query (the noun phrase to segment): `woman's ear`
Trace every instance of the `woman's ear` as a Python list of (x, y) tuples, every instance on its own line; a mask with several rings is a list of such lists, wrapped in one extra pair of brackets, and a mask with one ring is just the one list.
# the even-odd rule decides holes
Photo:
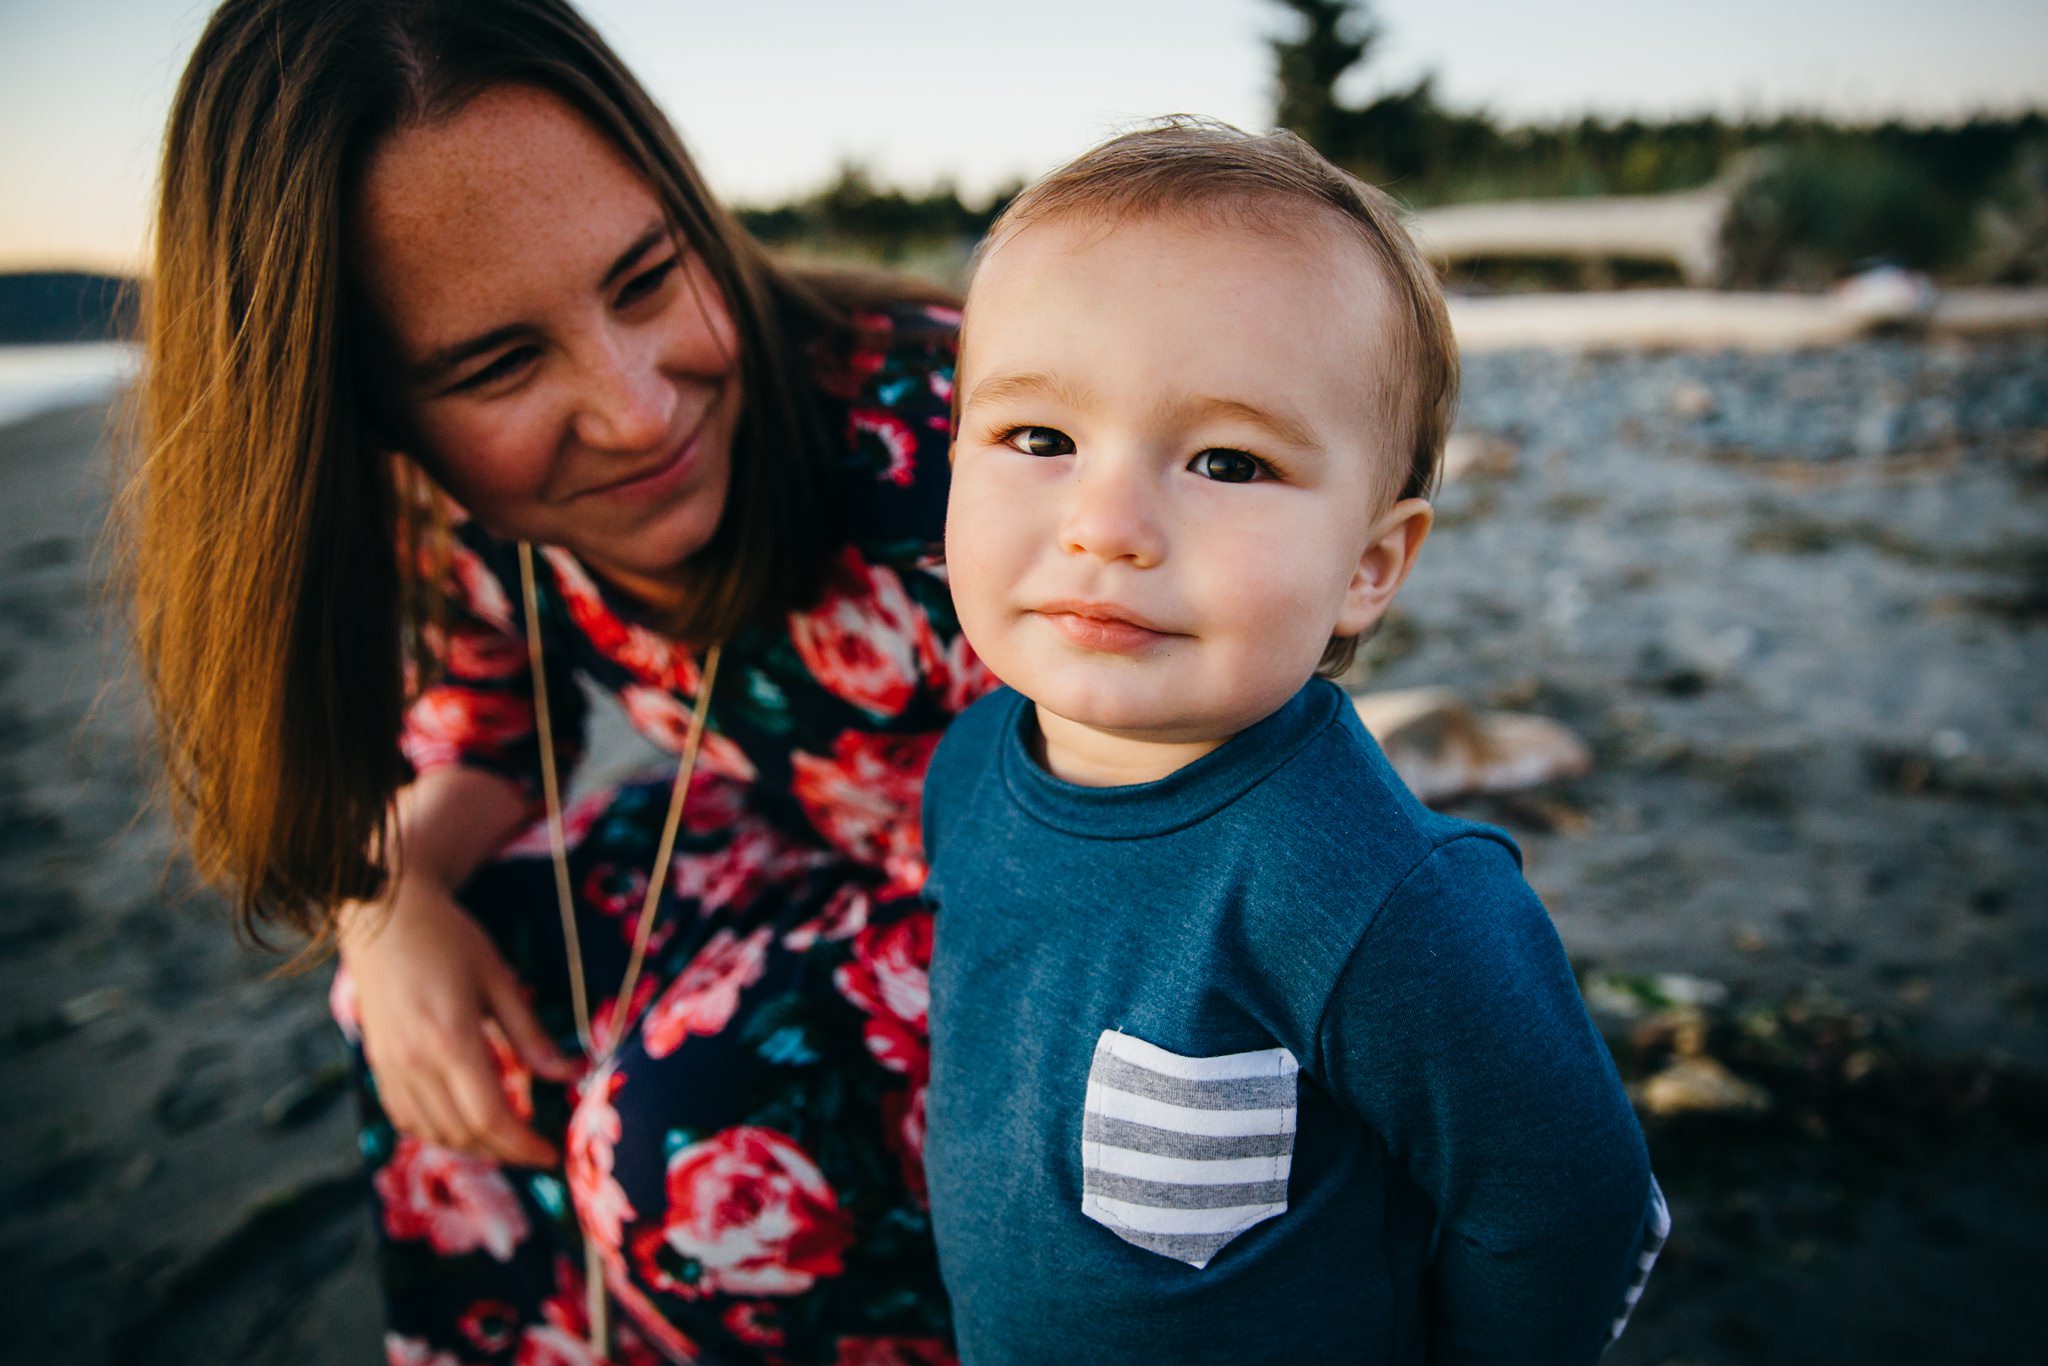
[(1397, 502), (1375, 522), (1369, 541), (1353, 572), (1333, 635), (1342, 637), (1359, 635), (1372, 627), (1384, 615), (1412, 568), (1433, 524), (1433, 507), (1422, 498), (1406, 498)]

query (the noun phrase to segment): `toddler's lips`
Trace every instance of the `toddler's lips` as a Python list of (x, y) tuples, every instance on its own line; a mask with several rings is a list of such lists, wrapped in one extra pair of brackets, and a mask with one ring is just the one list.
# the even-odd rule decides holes
[(1071, 642), (1085, 649), (1106, 653), (1133, 654), (1181, 633), (1166, 630), (1131, 612), (1108, 604), (1088, 602), (1053, 602), (1036, 608), (1034, 612)]

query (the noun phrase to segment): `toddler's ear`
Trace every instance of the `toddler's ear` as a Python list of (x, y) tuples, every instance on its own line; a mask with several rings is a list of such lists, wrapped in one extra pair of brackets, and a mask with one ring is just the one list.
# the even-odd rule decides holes
[(1433, 524), (1433, 507), (1422, 498), (1408, 498), (1395, 503), (1374, 525), (1369, 542), (1353, 573), (1333, 634), (1340, 637), (1359, 635), (1373, 626), (1386, 611), (1408, 575)]

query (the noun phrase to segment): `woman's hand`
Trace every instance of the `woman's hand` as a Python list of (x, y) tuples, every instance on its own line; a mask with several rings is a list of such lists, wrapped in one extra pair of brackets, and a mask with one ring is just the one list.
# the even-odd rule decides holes
[(565, 1083), (576, 1076), (580, 1066), (556, 1049), (525, 997), (523, 986), (475, 920), (430, 875), (402, 875), (386, 903), (352, 908), (354, 924), (344, 931), (342, 957), (355, 982), (364, 1050), (384, 1112), (398, 1131), (444, 1147), (523, 1166), (550, 1166), (558, 1160), (556, 1149), (517, 1117), (506, 1094), (491, 1035), (537, 1075)]
[(394, 820), (400, 866), (384, 899), (344, 907), (340, 927), (340, 955), (355, 984), (363, 1046), (385, 1114), (398, 1131), (455, 1150), (519, 1165), (546, 1166), (559, 1160), (555, 1148), (516, 1116), (504, 1090), (495, 1043), (543, 1078), (572, 1081), (582, 1066), (557, 1050), (526, 998), (524, 986), (474, 918), (461, 907), (454, 892), (525, 817), (525, 799), (513, 784), (487, 773), (451, 768), (428, 772), (399, 795)]

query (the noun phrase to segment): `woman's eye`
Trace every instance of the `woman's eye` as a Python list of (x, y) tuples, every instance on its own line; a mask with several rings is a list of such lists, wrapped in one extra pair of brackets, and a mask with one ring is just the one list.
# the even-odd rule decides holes
[(653, 294), (678, 266), (679, 258), (673, 256), (629, 280), (620, 291), (619, 300), (620, 304), (628, 304)]
[(1004, 443), (1024, 454), (1041, 457), (1054, 457), (1073, 454), (1076, 448), (1071, 438), (1059, 430), (1047, 427), (1027, 426), (1014, 429), (1002, 438)]
[(1244, 451), (1225, 448), (1214, 448), (1197, 453), (1188, 467), (1191, 471), (1218, 482), (1239, 483), (1254, 481), (1265, 470), (1257, 458)]
[(521, 347), (504, 353), (493, 360), (489, 365), (458, 382), (452, 387), (453, 391), (465, 391), (484, 388), (517, 372), (533, 355), (531, 348)]

